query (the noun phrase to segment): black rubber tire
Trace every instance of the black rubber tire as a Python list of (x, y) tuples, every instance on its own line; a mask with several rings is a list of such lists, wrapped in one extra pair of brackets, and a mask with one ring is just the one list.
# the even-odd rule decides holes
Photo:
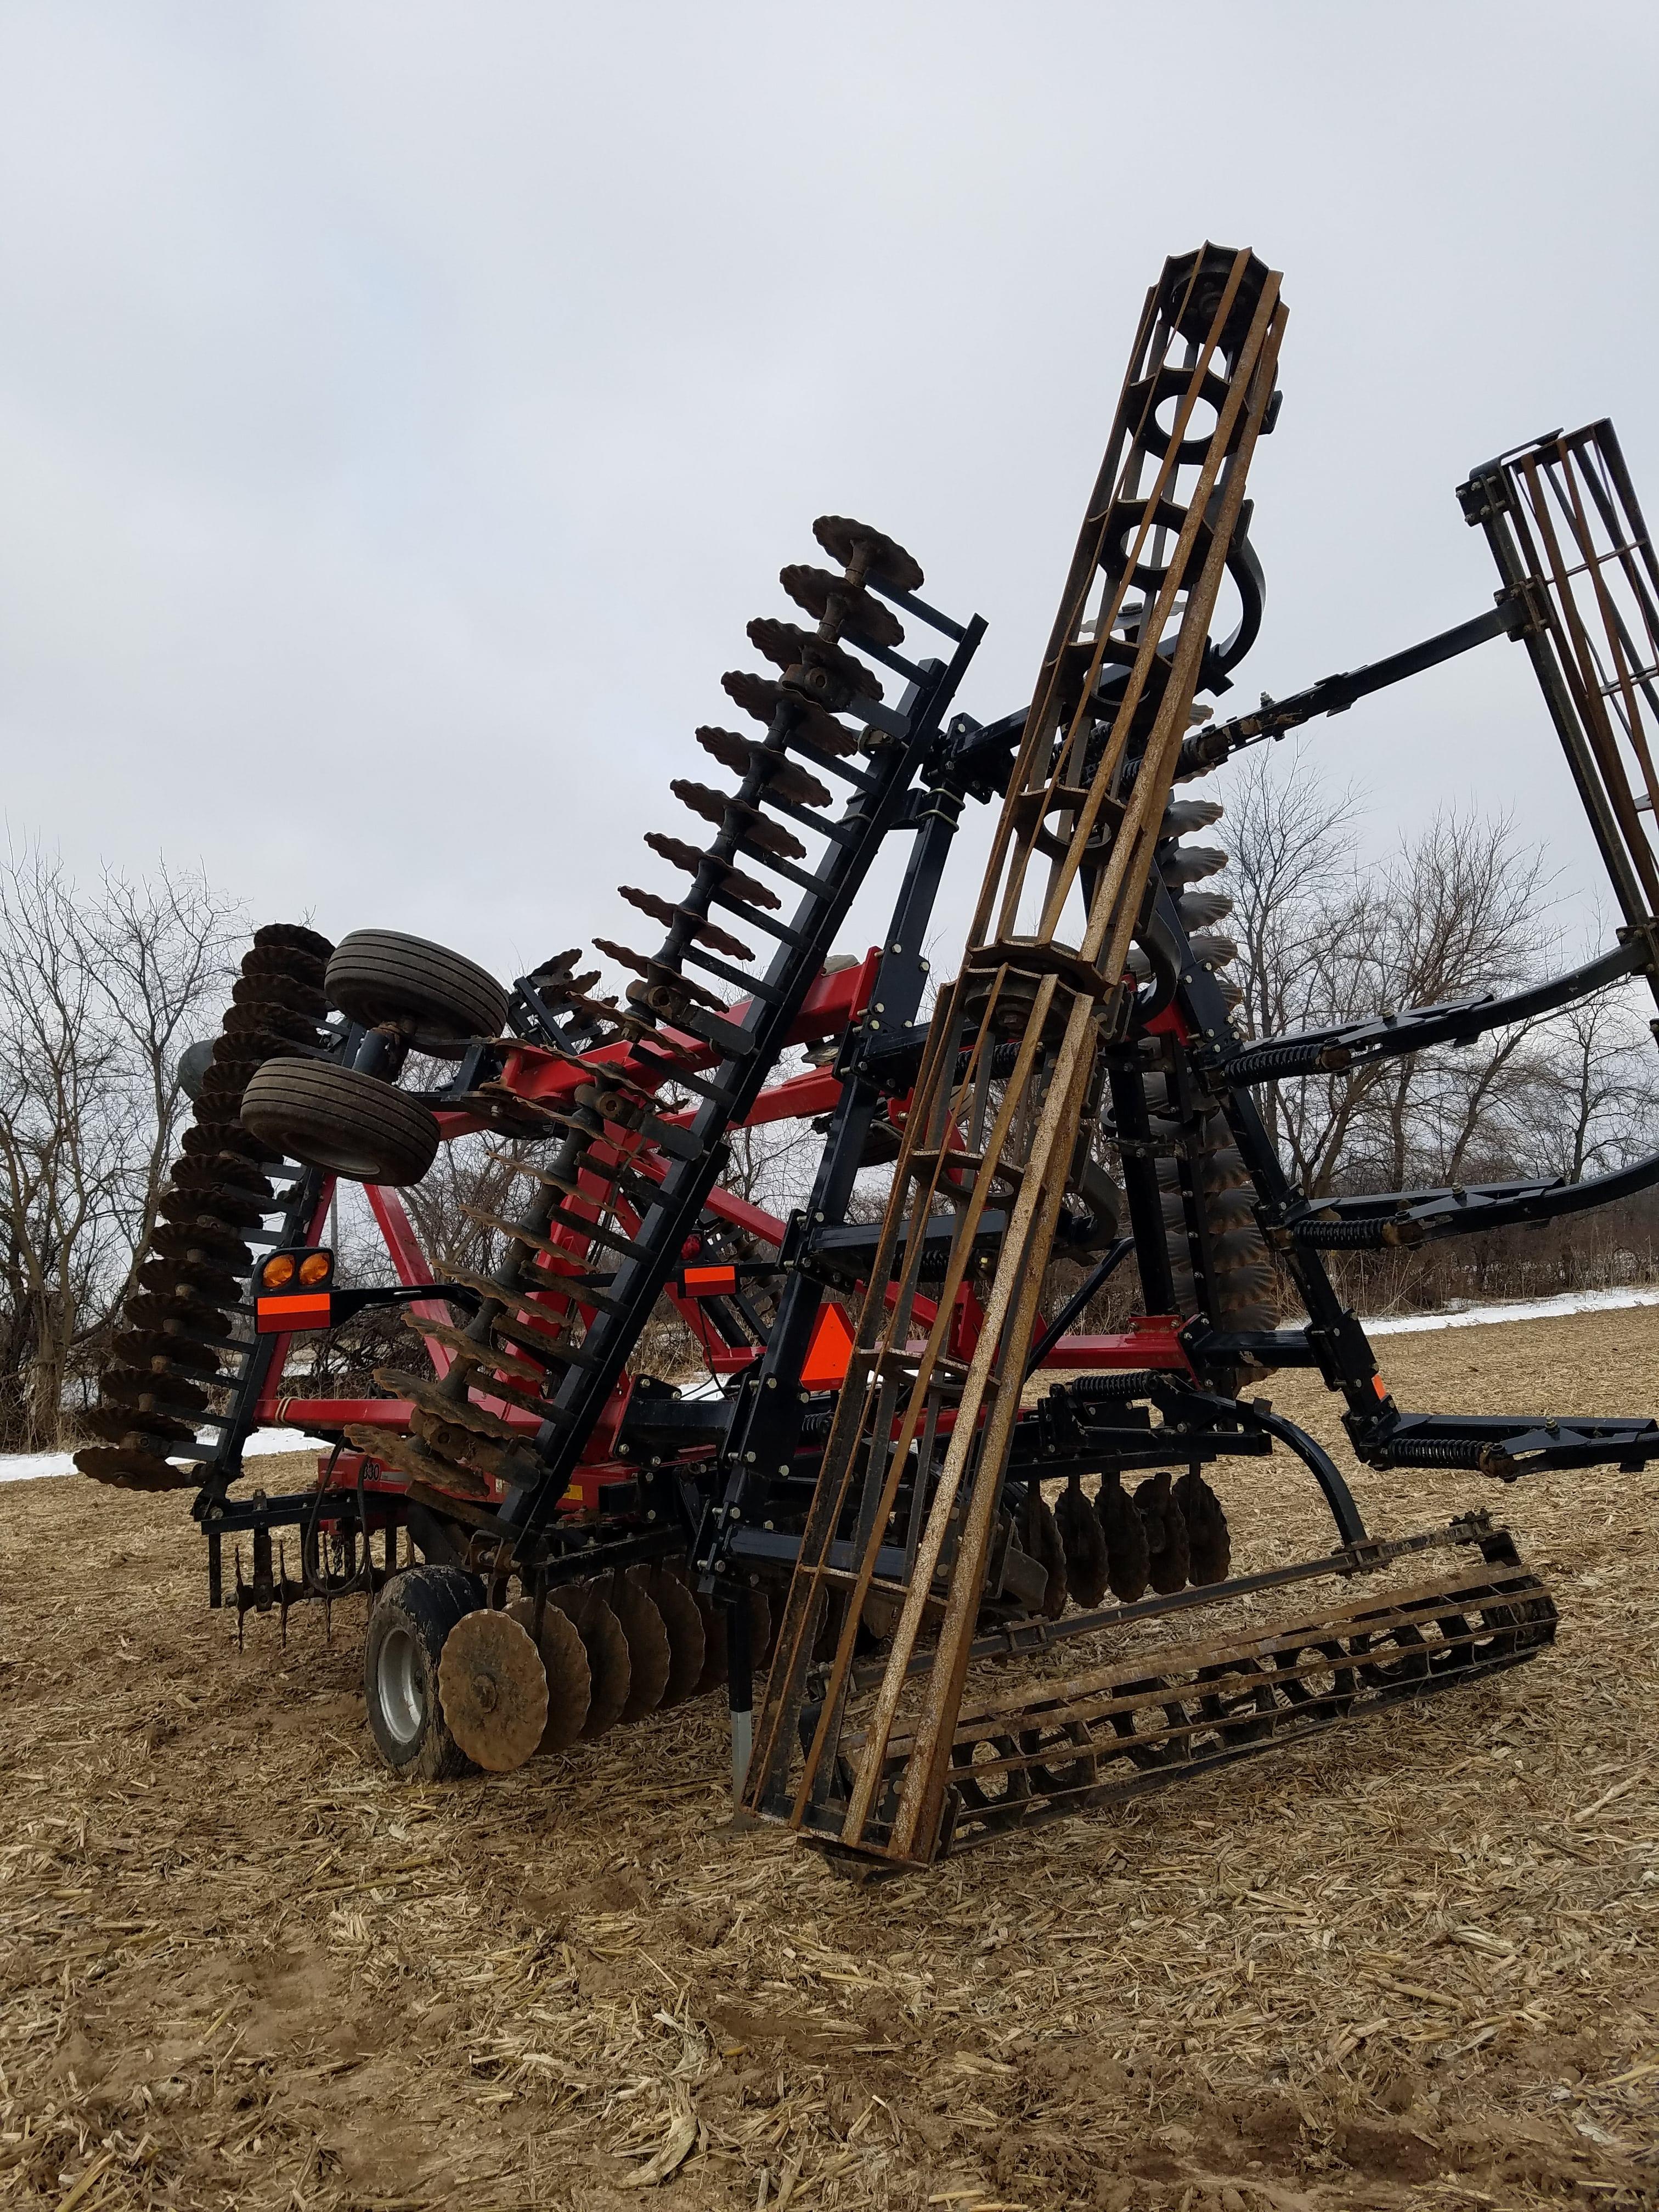
[(329, 958), (324, 985), (330, 1005), (368, 1028), (391, 1023), (410, 1033), (420, 1050), (440, 1058), (460, 1058), (471, 1040), (498, 1036), (505, 1023), (508, 995), (490, 975), (466, 957), (426, 940), (393, 932), (366, 930), (349, 933)]
[(319, 1060), (280, 1058), (266, 1061), (251, 1078), (240, 1109), (243, 1126), (257, 1138), (294, 1159), (362, 1183), (402, 1186), (417, 1183), (434, 1163), (440, 1139), (438, 1122), (425, 1105), (373, 1074)]
[(187, 1046), (180, 1055), (176, 1070), (176, 1079), (179, 1087), (193, 1105), (202, 1097), (206, 1076), (216, 1049), (217, 1039), (205, 1039)]
[(433, 1564), (410, 1568), (393, 1577), (382, 1589), (370, 1613), (364, 1652), (364, 1692), (368, 1722), (381, 1756), (398, 1779), (410, 1781), (446, 1781), (475, 1771), (444, 1722), (438, 1686), (439, 1665), (444, 1644), (454, 1625), (484, 1601), (480, 1579), (456, 1567)]

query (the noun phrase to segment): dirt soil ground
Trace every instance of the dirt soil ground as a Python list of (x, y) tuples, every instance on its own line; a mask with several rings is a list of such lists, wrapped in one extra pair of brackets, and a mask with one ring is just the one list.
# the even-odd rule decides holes
[[(502, 1779), (404, 1790), (375, 1764), (357, 1693), (362, 1606), (295, 1613), (285, 1650), (274, 1620), (252, 1618), (240, 1656), (230, 1617), (210, 1614), (184, 1501), (95, 1492), (75, 1477), (0, 1490), (0, 2202), (91, 2212), (121, 2207), (1137, 2207), (1191, 2212), (1659, 2203), (1658, 1520), (1652, 1477), (1605, 1472), (1501, 1490), (1467, 1475), (1356, 1479), (1379, 1531), (1431, 1525), (1475, 1503), (1509, 1520), (1562, 1607), (1560, 1641), (1537, 1663), (1150, 1799), (990, 1845), (924, 1876), (860, 1890), (781, 1833), (726, 1833), (721, 1717), (695, 1706)], [(1402, 1403), (1476, 1410), (1642, 1411), (1659, 1404), (1659, 1331), (1640, 1310), (1395, 1340), (1386, 1370)], [(1220, 1469), (1241, 1568), (1327, 1547), (1305, 1479), (1280, 1457)], [(1336, 1441), (1330, 1406), (1304, 1378), (1279, 1377), (1276, 1402)]]

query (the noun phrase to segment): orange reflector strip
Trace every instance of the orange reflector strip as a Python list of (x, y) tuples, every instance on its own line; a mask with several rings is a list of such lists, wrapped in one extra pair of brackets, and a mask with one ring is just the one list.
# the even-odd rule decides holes
[(819, 1390), (838, 1386), (844, 1380), (854, 1345), (853, 1333), (842, 1308), (828, 1303), (820, 1310), (801, 1372), (800, 1383), (808, 1389)]
[(685, 1290), (689, 1295), (704, 1296), (736, 1293), (738, 1286), (738, 1273), (734, 1266), (690, 1267), (684, 1270), (683, 1279)]
[(1379, 1401), (1385, 1401), (1389, 1395), (1387, 1387), (1380, 1375), (1373, 1376), (1372, 1386), (1376, 1395)]
[(331, 1325), (331, 1297), (327, 1292), (299, 1296), (259, 1297), (256, 1305), (256, 1330), (259, 1334), (325, 1328)]

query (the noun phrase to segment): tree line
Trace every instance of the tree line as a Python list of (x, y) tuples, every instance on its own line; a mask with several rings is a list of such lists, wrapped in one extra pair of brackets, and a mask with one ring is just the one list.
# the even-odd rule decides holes
[[(83, 887), (50, 854), (31, 846), (11, 853), (0, 872), (0, 1450), (46, 1449), (72, 1438), (149, 1233), (187, 1108), (176, 1079), (184, 1048), (216, 1032), (250, 922), (199, 873), (161, 866), (141, 882), (110, 872)], [(1571, 961), (1558, 945), (1547, 865), (1502, 817), (1444, 811), (1377, 866), (1362, 862), (1358, 794), (1329, 787), (1306, 757), (1273, 749), (1236, 763), (1216, 833), (1231, 861), (1217, 884), (1232, 896), (1239, 1030), (1253, 1038), (1334, 1024), (1487, 990), (1513, 991)], [(1314, 1196), (1556, 1175), (1578, 1182), (1659, 1148), (1659, 1083), (1639, 994), (1624, 985), (1571, 1009), (1455, 1047), (1263, 1087), (1256, 1095), (1291, 1178)], [(1654, 1274), (1656, 1205), (1641, 1198), (1540, 1231), (1510, 1230), (1407, 1253), (1337, 1255), (1340, 1285), (1361, 1311), (1599, 1285)], [(497, 1141), (446, 1146), (430, 1176), (405, 1199), (430, 1256), (477, 1269), (495, 1256), (477, 1213), (501, 1215), (514, 1173)], [(728, 1175), (747, 1197), (781, 1213), (799, 1200), (817, 1156), (810, 1132), (784, 1125), (738, 1135)], [(319, 1350), (319, 1382), (362, 1382), (388, 1351), (384, 1317), (368, 1318), (350, 1341)], [(348, 1196), (338, 1214), (343, 1273), (374, 1278), (385, 1272), (365, 1211)], [(1097, 1326), (1138, 1296), (1130, 1269), (1091, 1316)], [(660, 1353), (690, 1350), (672, 1328)]]

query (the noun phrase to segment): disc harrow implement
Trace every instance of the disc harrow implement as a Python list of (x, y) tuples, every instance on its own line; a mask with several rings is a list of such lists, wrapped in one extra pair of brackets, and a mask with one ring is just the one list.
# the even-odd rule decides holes
[[(957, 703), (985, 626), (928, 605), (921, 565), (884, 532), (839, 514), (816, 523), (817, 556), (780, 571), (788, 609), (747, 625), (754, 655), (668, 791), (679, 812), (641, 840), (661, 872), (619, 896), (659, 933), (558, 951), (507, 988), (458, 952), (391, 931), (260, 930), (245, 959), (117, 1329), (81, 1466), (103, 1482), (194, 1489), (217, 1605), (225, 1538), (251, 1540), (252, 1581), (236, 1556), (237, 1613), (368, 1595), (364, 1685), (372, 1734), (395, 1774), (430, 1782), (553, 1758), (724, 1689), (735, 1797), (866, 1875), (891, 1873), (1012, 1830), (1164, 1786), (1539, 1656), (1555, 1632), (1551, 1598), (1484, 1512), (1379, 1542), (1332, 1455), (1262, 1394), (1276, 1367), (1316, 1370), (1368, 1480), (1407, 1466), (1471, 1481), (1659, 1459), (1659, 1420), (1402, 1410), (1322, 1257), (1555, 1217), (1659, 1184), (1659, 1155), (1601, 1177), (1328, 1197), (1296, 1188), (1257, 1106), (1261, 1087), (1476, 1037), (1641, 977), (1659, 994), (1659, 862), (1653, 848), (1659, 569), (1610, 425), (1552, 435), (1475, 470), (1458, 495), (1498, 562), (1496, 605), (1426, 642), (1218, 724), (1199, 695), (1224, 696), (1263, 619), (1246, 479), (1279, 411), (1279, 278), (1252, 253), (1209, 246), (1169, 260), (1151, 294), (1030, 702), (983, 722)], [(1221, 800), (1191, 787), (1238, 750), (1497, 638), (1524, 642), (1625, 916), (1613, 947), (1547, 982), (1279, 1037), (1248, 1033)], [(1269, 1453), (1297, 1462), (1333, 1519), (1334, 1549), (1266, 1571), (1237, 1556), (1224, 1494)], [(933, 976), (937, 899), (969, 805), (997, 809), (988, 863), (956, 975)], [(378, 1306), (402, 1312), (367, 1395), (331, 1398), (290, 1352)], [(398, 1194), (465, 1138), (466, 1263), (424, 1253)], [(784, 1122), (812, 1133), (811, 1176), (775, 1216), (730, 1171), (743, 1133)], [(396, 1280), (344, 1284), (321, 1237), (337, 1177), (361, 1183)], [(315, 1486), (281, 1497), (243, 1487), (242, 1443), (261, 1422), (327, 1438)], [(878, 854), (902, 837), (905, 854), (882, 940), (860, 958), (835, 949)], [(1132, 1258), (1138, 1279), (1127, 1324), (1101, 1332), (1098, 1301)]]

